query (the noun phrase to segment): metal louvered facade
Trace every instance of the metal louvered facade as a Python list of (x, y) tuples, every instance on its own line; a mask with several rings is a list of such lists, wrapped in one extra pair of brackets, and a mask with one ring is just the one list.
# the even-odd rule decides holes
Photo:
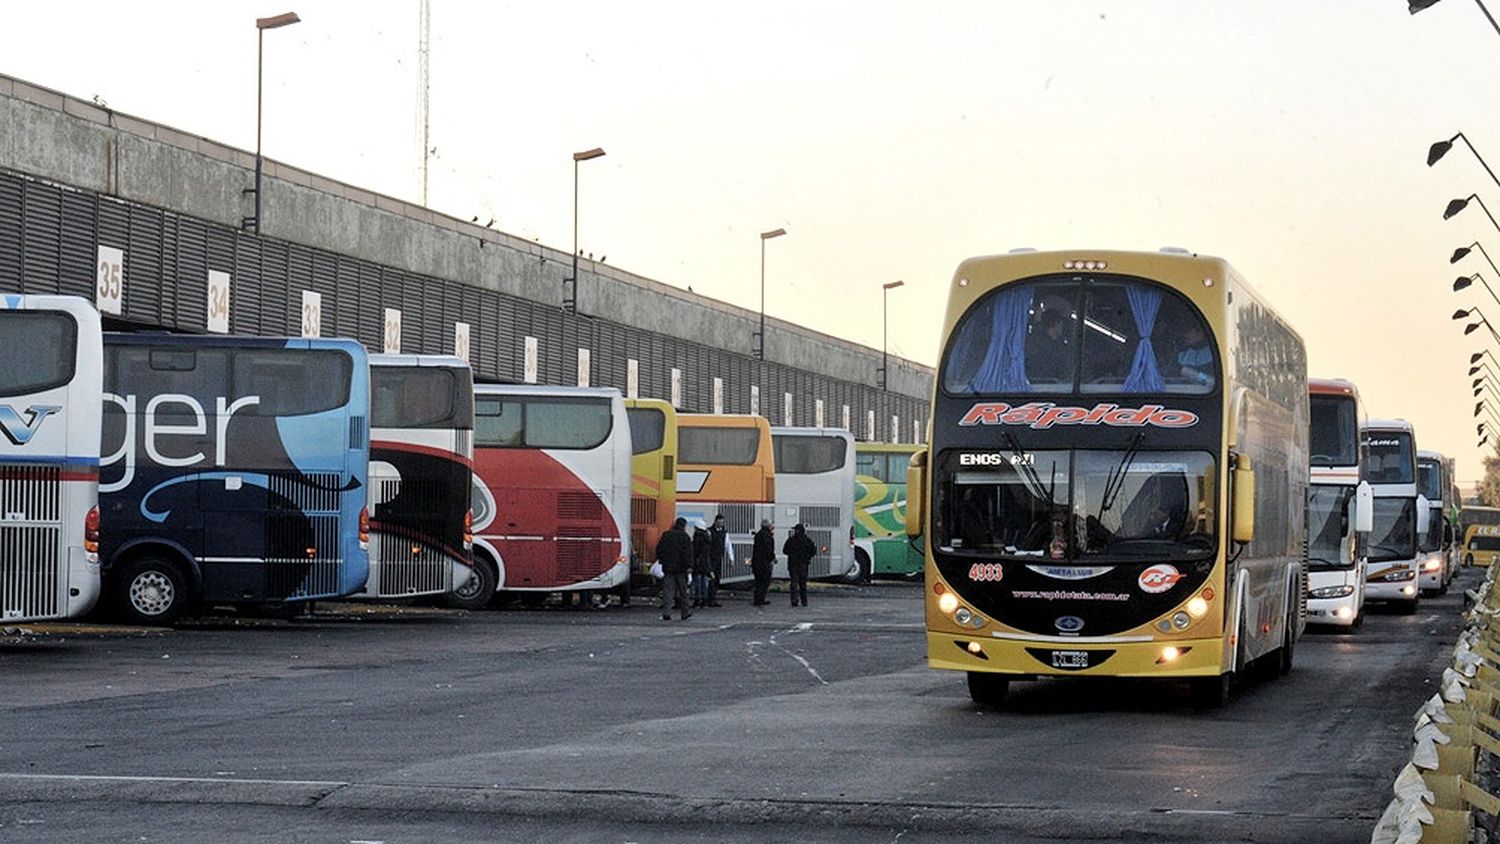
[[(198, 333), (207, 331), (208, 273), (221, 270), (232, 278), (229, 328), (238, 334), (295, 335), (300, 332), (303, 290), (322, 295), (321, 336), (351, 337), (376, 350), (383, 348), (385, 308), (402, 310), (402, 353), (452, 354), (455, 322), (468, 322), (476, 381), (522, 382), (525, 337), (538, 337), (538, 382), (567, 385), (577, 384), (579, 348), (590, 350), (589, 384), (627, 390), (628, 360), (637, 360), (640, 396), (670, 398), (671, 369), (682, 370), (682, 411), (713, 412), (713, 378), (722, 378), (725, 413), (749, 413), (751, 385), (759, 386), (760, 412), (777, 425), (813, 425), (816, 401), (825, 403), (825, 424), (836, 427), (847, 404), (856, 437), (865, 440), (867, 411), (875, 411), (877, 440), (912, 440), (912, 420), (926, 417), (924, 400), (724, 350), (709, 342), (695, 343), (602, 318), (578, 315), (507, 293), (394, 268), (313, 247), (285, 242), (163, 209), (55, 184), (15, 172), (0, 171), (0, 292), (76, 294), (92, 299), (100, 245), (124, 251), (124, 296), (121, 316), (107, 319), (107, 326)], [(792, 393), (793, 418), (784, 418), (784, 393)]]

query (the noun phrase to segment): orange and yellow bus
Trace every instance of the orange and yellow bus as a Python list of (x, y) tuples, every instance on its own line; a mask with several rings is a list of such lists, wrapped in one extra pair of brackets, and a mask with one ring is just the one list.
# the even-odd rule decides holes
[[(676, 515), (689, 519), (699, 518), (711, 525), (715, 515), (724, 515), (734, 559), (725, 561), (722, 582), (746, 581), (752, 578), (749, 561), (754, 535), (763, 519), (772, 519), (775, 499), (775, 466), (771, 427), (765, 417), (750, 415), (677, 414), (678, 455)], [(786, 530), (778, 530), (778, 536), (783, 536)]]
[(635, 580), (648, 579), (658, 539), (674, 522), (676, 503), (676, 466), (678, 454), (677, 415), (669, 401), (656, 399), (627, 399), (625, 403), (631, 431), (632, 443), (631, 524), (632, 552), (632, 575)]
[(1000, 705), (1013, 681), (1048, 676), (1113, 676), (1186, 680), (1200, 706), (1222, 706), (1234, 676), (1253, 664), (1270, 677), (1290, 671), (1294, 647), (1305, 626), (1304, 499), (1309, 476), (1307, 370), (1303, 340), (1224, 261), (1177, 250), (1148, 253), (1087, 251), (1023, 252), (965, 260), (952, 280), (932, 405), (929, 451), (914, 456), (908, 486), (908, 534), (926, 533), (925, 598), (929, 666), (967, 672), (970, 695), (978, 704)]

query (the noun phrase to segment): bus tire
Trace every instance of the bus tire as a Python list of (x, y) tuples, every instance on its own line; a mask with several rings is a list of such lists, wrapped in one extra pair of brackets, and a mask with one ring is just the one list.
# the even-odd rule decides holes
[(141, 556), (126, 563), (115, 579), (115, 596), (120, 611), (130, 623), (155, 626), (169, 626), (184, 614), (190, 598), (189, 581), (178, 565), (167, 559), (156, 556)]
[(1474, 560), (1472, 553), (1470, 553), (1465, 555), (1463, 559), (1463, 567), (1467, 568), (1473, 566)]
[(497, 583), (497, 573), (492, 562), (483, 556), (476, 555), (471, 577), (463, 584), (456, 587), (453, 591), (443, 594), (441, 599), (444, 605), (456, 609), (478, 610), (487, 606), (494, 597)]
[(855, 554), (856, 565), (846, 579), (853, 583), (869, 583), (872, 573), (872, 564), (870, 559), (863, 548), (855, 547)]
[(1194, 708), (1209, 710), (1223, 708), (1229, 701), (1232, 682), (1232, 673), (1226, 673), (1213, 677), (1190, 678), (1190, 695)]
[(982, 706), (997, 708), (1002, 707), (1008, 694), (1010, 682), (1009, 678), (995, 673), (969, 671), (967, 675), (968, 691), (973, 702)]

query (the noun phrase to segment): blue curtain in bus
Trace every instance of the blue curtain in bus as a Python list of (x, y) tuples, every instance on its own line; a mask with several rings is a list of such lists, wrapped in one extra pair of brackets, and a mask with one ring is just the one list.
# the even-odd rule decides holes
[(1150, 392), (1162, 390), (1164, 386), (1163, 378), (1158, 368), (1151, 338), (1163, 298), (1162, 291), (1140, 286), (1129, 286), (1125, 292), (1132, 309), (1134, 320), (1139, 338), (1130, 372), (1123, 384), (1125, 392)]
[(1003, 392), (1032, 392), (1032, 386), (1025, 372), (1026, 331), (1034, 290), (1028, 286), (1001, 292), (995, 300), (989, 346), (972, 382), (974, 392), (990, 393)]

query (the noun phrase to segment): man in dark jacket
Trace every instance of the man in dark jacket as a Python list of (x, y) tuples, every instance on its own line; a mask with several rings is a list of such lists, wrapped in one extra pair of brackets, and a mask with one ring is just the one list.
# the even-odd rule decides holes
[(723, 575), (723, 567), (726, 557), (733, 562), (733, 552), (728, 540), (725, 518), (722, 514), (716, 514), (709, 532), (709, 541), (708, 552), (709, 556), (710, 578), (707, 584), (707, 597), (706, 606), (717, 607), (722, 606), (717, 600), (717, 586)]
[(770, 520), (762, 520), (760, 530), (754, 535), (751, 565), (754, 582), (753, 606), (764, 606), (768, 604), (767, 595), (775, 560), (775, 551), (773, 526)]
[(694, 608), (708, 606), (710, 598), (710, 587), (712, 571), (710, 560), (710, 536), (706, 526), (700, 518), (694, 518), (693, 523), (692, 546), (693, 552), (692, 581), (691, 585)]
[(799, 523), (793, 527), (791, 534), (784, 544), (782, 552), (787, 558), (790, 581), (791, 605), (807, 606), (807, 580), (811, 562), (817, 551), (817, 547), (807, 535), (803, 524)]
[(680, 601), (681, 617), (684, 621), (692, 615), (689, 606), (690, 599), (687, 590), (687, 575), (693, 565), (693, 552), (692, 541), (685, 532), (686, 520), (678, 517), (671, 529), (663, 533), (656, 548), (656, 560), (661, 563), (663, 572), (662, 613), (663, 620), (670, 620), (674, 601)]

